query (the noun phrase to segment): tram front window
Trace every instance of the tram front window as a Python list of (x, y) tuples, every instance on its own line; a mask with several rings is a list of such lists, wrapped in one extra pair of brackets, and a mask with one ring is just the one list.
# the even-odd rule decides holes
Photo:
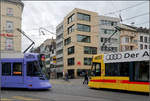
[(41, 71), (37, 61), (32, 61), (34, 62), (27, 62), (27, 76), (41, 76)]
[(92, 75), (95, 76), (101, 76), (101, 64), (99, 63), (93, 63), (92, 68)]

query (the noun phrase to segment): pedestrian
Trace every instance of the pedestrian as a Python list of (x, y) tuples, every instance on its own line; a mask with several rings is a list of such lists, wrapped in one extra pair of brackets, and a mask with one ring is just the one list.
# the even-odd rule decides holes
[(68, 81), (69, 80), (68, 75), (68, 73), (66, 72), (65, 76), (65, 80)]
[(88, 72), (85, 72), (84, 77), (83, 85), (84, 84), (88, 84)]

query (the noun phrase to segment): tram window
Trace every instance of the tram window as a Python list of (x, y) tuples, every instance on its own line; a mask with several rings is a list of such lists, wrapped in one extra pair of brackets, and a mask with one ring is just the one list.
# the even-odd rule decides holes
[(141, 61), (143, 62), (139, 61), (141, 62), (134, 62), (134, 66), (133, 64), (134, 68), (133, 66), (134, 70), (134, 81), (148, 81), (149, 79), (149, 62), (147, 61)]
[(40, 74), (40, 69), (38, 64), (35, 60), (34, 62), (27, 62), (27, 76), (40, 76), (41, 72)]
[(97, 76), (101, 76), (101, 64), (99, 63), (94, 63), (93, 66), (94, 67), (92, 71), (92, 75)]
[(105, 69), (106, 67), (105, 71), (105, 75), (108, 76), (119, 76), (119, 64), (117, 63), (109, 63), (104, 66), (106, 66)]
[(120, 71), (120, 76), (129, 76), (129, 62), (122, 62), (124, 63), (119, 63)]
[(123, 63), (107, 63), (105, 66), (105, 75), (108, 76), (129, 76), (129, 63), (125, 62)]
[(13, 63), (13, 76), (21, 76), (22, 74), (22, 63)]
[(11, 63), (2, 63), (2, 75), (10, 76), (11, 74)]

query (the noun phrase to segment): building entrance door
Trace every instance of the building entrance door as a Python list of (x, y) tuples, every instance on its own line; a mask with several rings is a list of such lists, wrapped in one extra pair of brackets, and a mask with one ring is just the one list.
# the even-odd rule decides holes
[(68, 69), (68, 74), (69, 78), (73, 79), (74, 77), (74, 69), (70, 69), (69, 71)]

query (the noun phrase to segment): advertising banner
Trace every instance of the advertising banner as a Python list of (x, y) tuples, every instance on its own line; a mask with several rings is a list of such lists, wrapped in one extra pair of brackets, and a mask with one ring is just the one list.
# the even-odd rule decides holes
[(112, 53), (104, 54), (104, 63), (110, 63), (119, 62), (123, 62), (138, 61), (145, 61), (150, 59), (150, 54), (149, 50), (139, 50), (137, 51), (132, 51), (122, 52), (118, 52)]

